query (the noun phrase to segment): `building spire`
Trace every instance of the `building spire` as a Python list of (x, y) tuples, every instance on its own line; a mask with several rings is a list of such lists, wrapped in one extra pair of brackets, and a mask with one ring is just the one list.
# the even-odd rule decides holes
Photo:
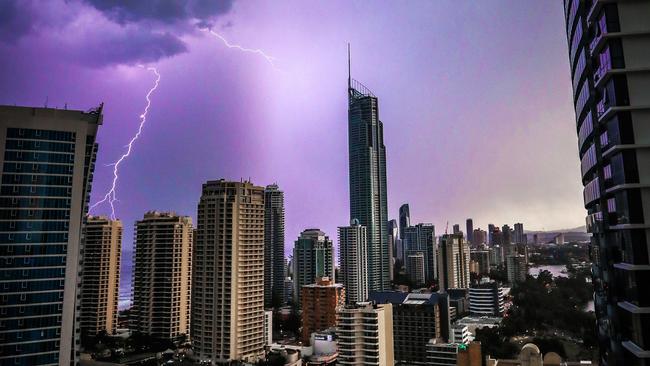
[(350, 57), (350, 43), (348, 43), (348, 88), (352, 87), (351, 86), (351, 74)]

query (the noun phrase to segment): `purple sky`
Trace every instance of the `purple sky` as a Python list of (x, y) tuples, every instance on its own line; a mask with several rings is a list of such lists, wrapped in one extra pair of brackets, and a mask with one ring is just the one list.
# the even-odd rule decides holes
[[(441, 234), (446, 221), (464, 224), (465, 217), (473, 217), (475, 227), (521, 221), (527, 229), (559, 229), (585, 224), (562, 6), (559, 1), (376, 1), (204, 2), (200, 0), (128, 2), (133, 8), (116, 8), (114, 0), (56, 0), (52, 1), (6, 0), (0, 2), (0, 104), (33, 105), (87, 109), (105, 101), (105, 118), (99, 137), (100, 148), (91, 202), (102, 198), (109, 186), (113, 168), (104, 166), (118, 158), (137, 129), (147, 90), (153, 85), (154, 75), (134, 65), (141, 64), (156, 66), (161, 74), (160, 88), (153, 94), (149, 119), (131, 155), (122, 165), (116, 209), (125, 226), (124, 247), (130, 249), (133, 223), (149, 209), (170, 210), (193, 217), (204, 180), (251, 178), (258, 186), (277, 182), (285, 192), (287, 249), (303, 228), (320, 227), (335, 239), (336, 227), (348, 223), (346, 43), (352, 43), (352, 74), (379, 97), (387, 150), (389, 211), (394, 218), (401, 203), (410, 202), (413, 222), (433, 222)], [(260, 55), (229, 49), (219, 40), (197, 29), (207, 23), (234, 44), (261, 49), (275, 58), (275, 68)], [(106, 204), (92, 213), (109, 213)]]

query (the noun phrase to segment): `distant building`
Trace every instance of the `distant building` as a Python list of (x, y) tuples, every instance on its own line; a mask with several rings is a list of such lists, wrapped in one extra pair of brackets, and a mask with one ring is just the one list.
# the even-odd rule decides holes
[(453, 227), (453, 234), (457, 235), (463, 233), (460, 230), (460, 225), (458, 224), (454, 224)]
[(399, 231), (400, 239), (404, 240), (404, 237), (405, 229), (410, 226), (410, 212), (409, 205), (410, 204), (406, 203), (401, 206), (400, 205), (399, 214)]
[(514, 244), (526, 244), (526, 237), (524, 233), (524, 228), (522, 223), (515, 223), (514, 226)]
[(391, 292), (372, 292), (369, 300), (378, 304), (384, 304), (389, 303), (393, 305), (393, 329), (395, 360), (396, 364), (415, 365), (424, 365), (426, 361), (426, 345), (430, 338), (449, 339), (450, 335), (449, 302), (447, 293), (413, 293)]
[(450, 316), (450, 321), (455, 321), (455, 319), (465, 317), (469, 312), (469, 294), (468, 289), (448, 289), (445, 291), (449, 294), (450, 315), (453, 310), (453, 316)]
[(305, 344), (309, 344), (311, 333), (325, 330), (336, 325), (336, 312), (338, 308), (345, 305), (345, 289), (342, 284), (335, 284), (330, 278), (324, 277), (318, 279), (316, 283), (302, 286), (301, 292), (302, 306), (302, 339)]
[(493, 282), (483, 283), (476, 285), (472, 285), (469, 289), (469, 310), (472, 315), (503, 316), (505, 309), (504, 290), (496, 282), (492, 281)]
[(339, 354), (337, 364), (346, 365), (391, 366), (395, 365), (394, 356), (393, 325), (392, 304), (373, 305), (369, 303), (359, 303), (358, 305), (340, 308), (337, 314), (338, 321), (336, 329), (338, 349)]
[[(0, 306), (2, 313), (0, 317), (0, 363), (4, 365), (56, 365), (67, 366), (74, 363), (80, 342), (78, 323), (79, 273), (83, 267), (82, 224), (87, 211), (97, 151), (96, 136), (103, 119), (101, 107), (89, 112), (48, 108), (0, 106), (0, 153), (2, 157), (2, 190), (0, 194), (0, 209), (3, 215), (3, 232), (0, 236)], [(10, 89), (10, 83), (6, 80), (1, 84)]]
[(469, 217), (466, 221), (466, 239), (468, 243), (473, 244), (473, 235), (474, 231), (473, 224), (473, 220), (470, 218)]
[(485, 274), (489, 274), (490, 270), (491, 263), (490, 252), (489, 250), (470, 250), (470, 258), (478, 264), (478, 269), (477, 273), (482, 275)]
[(507, 261), (506, 265), (509, 283), (514, 284), (525, 281), (527, 273), (526, 257), (523, 255), (511, 255), (507, 257)]
[[(398, 241), (400, 240), (399, 233), (399, 227), (397, 222), (398, 221), (394, 219), (389, 221), (388, 226), (388, 238), (391, 249), (392, 254), (391, 271), (393, 271), (394, 265), (396, 261), (403, 261), (403, 257), (398, 256), (401, 251), (403, 255), (403, 250), (398, 249)], [(391, 280), (393, 280), (393, 273), (391, 273)]]
[(468, 288), (470, 279), (469, 271), (470, 251), (469, 247), (465, 242), (462, 235), (450, 235), (446, 234), (441, 237), (438, 258), (438, 278), (441, 291), (452, 288)]
[(467, 326), (462, 324), (454, 324), (451, 329), (451, 335), (449, 341), (451, 343), (464, 344), (468, 344), (472, 337), (469, 331)]
[[(437, 246), (435, 232), (435, 225), (428, 223), (421, 223), (413, 226), (405, 228), (404, 241), (407, 256), (413, 254), (422, 253), (424, 257), (424, 265), (425, 281), (421, 283), (434, 281), (437, 277)], [(406, 266), (408, 272), (408, 262)]]
[(339, 227), (338, 230), (340, 275), (339, 281), (345, 286), (346, 292), (346, 301), (351, 304), (358, 302), (366, 301), (368, 296), (367, 257), (367, 231), (365, 226), (360, 226), (357, 220), (352, 220), (350, 226)]
[(224, 363), (234, 360), (257, 362), (264, 354), (264, 346), (267, 340), (264, 325), (265, 321), (264, 304), (264, 216), (265, 212), (264, 187), (256, 186), (248, 181), (226, 181), (222, 179), (204, 183), (198, 206), (198, 223), (194, 254), (194, 264), (192, 282), (192, 319), (191, 336), (194, 354), (198, 359)]
[(488, 354), (486, 358), (486, 366), (499, 366), (503, 365), (508, 366), (585, 366), (598, 365), (588, 361), (583, 361), (565, 362), (556, 352), (549, 352), (543, 355), (539, 348), (534, 343), (527, 343), (522, 348), (517, 358), (515, 359), (494, 359)]
[(494, 227), (492, 231), (491, 232), (491, 244), (492, 246), (499, 245), (504, 245), (503, 235), (499, 227)]
[(135, 236), (133, 283), (133, 305), (131, 309), (132, 330), (154, 337), (170, 339), (190, 332), (190, 314), (192, 275), (193, 226), (191, 218), (187, 216), (180, 216), (172, 212), (148, 211), (143, 218), (135, 223)]
[(286, 277), (285, 268), (284, 246), (285, 240), (285, 221), (284, 194), (276, 184), (266, 186), (264, 193), (265, 200), (264, 229), (265, 227), (264, 244), (265, 248), (264, 257), (264, 297), (265, 307), (279, 306), (283, 305), (284, 296), (284, 281)]
[(333, 246), (332, 242), (324, 232), (315, 228), (304, 230), (295, 242), (293, 253), (293, 271), (294, 275), (293, 279), (294, 285), (294, 303), (301, 304), (300, 296), (302, 287), (305, 285), (316, 283), (316, 279), (320, 277), (327, 277), (335, 281), (333, 250)]
[(418, 251), (410, 251), (407, 257), (406, 266), (406, 272), (410, 280), (415, 286), (420, 286), (426, 283), (426, 260), (425, 253)]
[(475, 229), (474, 230), (472, 236), (472, 240), (470, 243), (474, 246), (479, 246), (483, 244), (487, 244), (487, 233), (483, 230), (479, 228)]
[(293, 301), (294, 295), (293, 297), (294, 286), (293, 279), (292, 281), (291, 277), (286, 277), (284, 283), (284, 304), (293, 303)]
[(505, 248), (501, 245), (495, 245), (489, 249), (490, 253), (490, 265), (494, 267), (499, 266), (501, 266), (505, 264), (505, 260), (506, 254)]
[(81, 277), (81, 304), (80, 325), (83, 337), (88, 336), (93, 336), (102, 331), (112, 334), (117, 330), (121, 251), (122, 231), (122, 223), (118, 220), (112, 220), (102, 216), (87, 216), (84, 228), (84, 266)]
[(506, 224), (502, 226), (502, 244), (506, 246), (512, 244), (512, 230), (509, 226), (509, 225)]
[(487, 236), (487, 240), (488, 238), (487, 244), (491, 246), (494, 245), (493, 238), (493, 233), (495, 229), (496, 228), (494, 224), (489, 224), (488, 227)]

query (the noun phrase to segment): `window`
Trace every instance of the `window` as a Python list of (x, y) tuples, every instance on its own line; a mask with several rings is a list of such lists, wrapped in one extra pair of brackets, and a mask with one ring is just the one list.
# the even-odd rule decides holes
[(609, 198), (607, 201), (608, 212), (611, 213), (616, 213), (616, 202), (615, 198)]
[(612, 178), (612, 173), (611, 164), (609, 164), (605, 166), (603, 170), (604, 178), (606, 180), (608, 180)]

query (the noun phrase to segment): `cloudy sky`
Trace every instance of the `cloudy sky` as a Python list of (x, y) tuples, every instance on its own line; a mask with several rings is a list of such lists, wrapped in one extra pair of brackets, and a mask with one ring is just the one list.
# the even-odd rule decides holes
[[(370, 88), (379, 99), (388, 157), (388, 193), (390, 214), (395, 217), (400, 204), (410, 202), (413, 222), (433, 222), (441, 233), (447, 220), (452, 224), (473, 216), (476, 227), (522, 221), (527, 229), (558, 229), (584, 225), (576, 136), (562, 7), (559, 1), (518, 0), (450, 1), (169, 1), (133, 1), (124, 6), (117, 0), (0, 0), (0, 104), (60, 107), (85, 110), (105, 102), (105, 118), (99, 137), (100, 148), (91, 202), (101, 199), (109, 187), (113, 168), (106, 166), (120, 156), (138, 127), (147, 91), (152, 87), (156, 76), (137, 65), (156, 66), (161, 76), (159, 88), (153, 93), (149, 117), (130, 157), (123, 162), (117, 187), (116, 212), (125, 225), (124, 248), (131, 248), (132, 224), (148, 210), (172, 210), (195, 217), (202, 182), (211, 179), (250, 179), (259, 186), (277, 182), (286, 194), (287, 249), (303, 228), (319, 227), (335, 238), (337, 226), (348, 223), (346, 44), (352, 43), (352, 75)], [(264, 51), (255, 53), (232, 48), (205, 30), (210, 28), (233, 44)], [(93, 214), (109, 213), (107, 205), (100, 205)]]

